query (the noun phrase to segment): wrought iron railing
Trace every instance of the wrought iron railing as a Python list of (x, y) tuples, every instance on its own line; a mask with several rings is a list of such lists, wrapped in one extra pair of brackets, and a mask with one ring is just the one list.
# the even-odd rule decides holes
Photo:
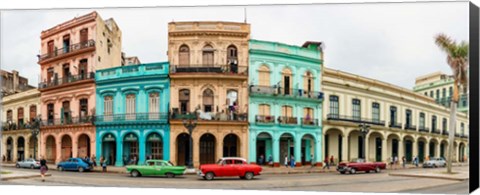
[(39, 61), (42, 61), (47, 59), (56, 57), (61, 56), (66, 54), (71, 53), (75, 51), (87, 48), (95, 47), (95, 41), (92, 39), (90, 39), (90, 40), (74, 44), (71, 45), (67, 47), (57, 49), (47, 53), (43, 54), (39, 56)]
[(301, 118), (301, 124), (305, 126), (317, 126), (319, 125), (318, 120), (319, 119), (305, 118)]
[(449, 135), (449, 131), (447, 130), (443, 130), (442, 133), (442, 135)]
[(195, 115), (196, 114), (183, 114), (173, 113), (170, 115), (170, 119), (175, 120), (192, 119), (196, 119), (200, 121), (223, 121), (227, 122), (229, 121), (234, 122), (243, 121), (247, 121), (247, 113), (224, 113), (226, 112), (220, 113), (203, 113)]
[(335, 114), (328, 114), (327, 116), (327, 120), (345, 121), (359, 123), (365, 123), (369, 124), (385, 126), (385, 121), (376, 119), (363, 118), (359, 117), (350, 116)]
[(392, 128), (402, 128), (402, 123), (394, 122), (390, 121), (392, 122), (389, 122), (388, 126)]
[(267, 115), (256, 115), (255, 118), (255, 122), (258, 123), (275, 123), (275, 116)]
[(278, 118), (278, 122), (281, 124), (298, 124), (298, 118), (296, 117), (281, 116)]
[(419, 127), (419, 132), (429, 132), (429, 128), (425, 127)]
[(19, 130), (26, 129), (30, 128), (30, 124), (28, 122), (26, 123), (22, 123), (18, 124), (14, 122), (2, 122), (2, 130), (6, 131), (13, 130)]
[(455, 133), (455, 137), (461, 137), (460, 133)]
[(128, 122), (135, 121), (133, 122), (150, 121), (167, 120), (168, 118), (168, 114), (166, 113), (130, 113), (128, 114), (119, 114), (103, 115), (99, 115), (95, 117), (95, 123), (115, 123)]
[(417, 129), (416, 125), (409, 124), (405, 124), (405, 125), (404, 129), (407, 130), (416, 131), (416, 127)]
[(69, 83), (73, 83), (79, 81), (91, 79), (95, 79), (95, 72), (91, 72), (83, 74), (69, 76), (62, 78), (53, 79), (49, 82), (42, 82), (38, 84), (39, 89), (43, 89), (53, 87), (58, 86)]
[(52, 126), (65, 125), (84, 124), (92, 123), (93, 125), (94, 119), (96, 117), (89, 115), (88, 116), (76, 117), (67, 117), (59, 119), (44, 119), (41, 121), (41, 125), (44, 126)]
[(171, 65), (170, 68), (170, 72), (171, 74), (180, 73), (212, 73), (229, 74), (248, 75), (248, 66), (236, 65), (214, 64), (193, 64), (189, 65)]
[(250, 93), (257, 94), (266, 95), (281, 96), (290, 97), (305, 98), (312, 99), (316, 99), (320, 100), (323, 99), (323, 94), (322, 92), (314, 91), (310, 91), (302, 89), (298, 89), (290, 88), (288, 89), (280, 87), (270, 86), (251, 85), (249, 88)]
[(432, 129), (432, 133), (437, 134), (441, 134), (441, 133), (440, 129)]

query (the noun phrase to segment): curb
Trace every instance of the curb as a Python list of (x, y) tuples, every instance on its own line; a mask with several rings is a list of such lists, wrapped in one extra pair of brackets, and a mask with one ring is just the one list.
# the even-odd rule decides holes
[(454, 178), (445, 176), (441, 176), (425, 175), (416, 175), (401, 173), (389, 173), (389, 176), (396, 176), (413, 177), (423, 178), (440, 179), (451, 180), (458, 181), (462, 181), (469, 180), (469, 178)]
[[(18, 176), (8, 177), (4, 177), (0, 178), (1, 181), (5, 181), (17, 179), (25, 179), (32, 178), (41, 177), (41, 175), (28, 175), (24, 176)], [(51, 174), (45, 174), (46, 177), (51, 176)]]

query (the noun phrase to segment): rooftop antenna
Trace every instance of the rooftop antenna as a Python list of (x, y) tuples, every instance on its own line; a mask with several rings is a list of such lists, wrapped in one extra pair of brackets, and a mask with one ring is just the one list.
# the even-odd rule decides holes
[(245, 6), (244, 9), (244, 23), (247, 23), (247, 12)]

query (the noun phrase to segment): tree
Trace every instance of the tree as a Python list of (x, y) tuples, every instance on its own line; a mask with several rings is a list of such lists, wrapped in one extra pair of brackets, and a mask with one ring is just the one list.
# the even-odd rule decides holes
[(452, 103), (451, 104), (449, 132), (448, 157), (447, 162), (447, 172), (451, 174), (452, 170), (453, 149), (456, 123), (456, 113), (457, 105), (459, 98), (459, 92), (460, 88), (466, 88), (468, 83), (467, 71), (468, 65), (468, 43), (464, 41), (458, 44), (449, 37), (444, 34), (438, 34), (435, 38), (435, 42), (447, 55), (447, 62), (451, 69), (453, 74), (454, 82), (453, 91), (453, 95), (451, 98)]

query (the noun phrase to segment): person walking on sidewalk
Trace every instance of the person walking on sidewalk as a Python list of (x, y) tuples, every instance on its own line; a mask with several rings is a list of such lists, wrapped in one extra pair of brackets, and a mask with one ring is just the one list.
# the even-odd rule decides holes
[(418, 156), (415, 156), (413, 160), (413, 164), (417, 167), (418, 167)]
[(295, 160), (293, 155), (291, 155), (291, 159), (290, 164), (291, 164), (291, 168), (294, 168), (295, 166)]
[(404, 169), (406, 166), (406, 159), (404, 155), (402, 158), (402, 165)]
[(45, 175), (48, 170), (48, 167), (46, 161), (43, 156), (41, 156), (40, 165), (40, 171), (42, 179), (42, 182), (45, 182)]
[(325, 168), (329, 169), (329, 162), (328, 158), (325, 158), (324, 161), (324, 167), (321, 169), (325, 169)]
[(314, 159), (313, 155), (311, 155), (310, 160), (311, 167), (314, 167)]
[(285, 155), (284, 164), (287, 169), (288, 167), (288, 161), (289, 163), (288, 157), (289, 156)]
[(102, 156), (100, 159), (100, 163), (102, 167), (102, 172), (107, 172), (107, 166), (106, 159)]
[(329, 166), (333, 166), (334, 164), (334, 157), (333, 154), (330, 158), (330, 162)]
[(393, 169), (396, 169), (396, 167), (398, 163), (398, 158), (399, 157), (395, 156), (394, 157)]

